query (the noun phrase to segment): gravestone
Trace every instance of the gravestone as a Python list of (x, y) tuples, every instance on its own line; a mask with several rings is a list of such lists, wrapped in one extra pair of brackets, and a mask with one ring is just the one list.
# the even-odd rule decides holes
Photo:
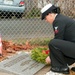
[(45, 66), (45, 64), (39, 63), (31, 59), (30, 55), (28, 54), (22, 53), (17, 55), (16, 55), (12, 57), (1, 62), (0, 63), (0, 72), (9, 73), (11, 75), (11, 74), (16, 75), (33, 75)]

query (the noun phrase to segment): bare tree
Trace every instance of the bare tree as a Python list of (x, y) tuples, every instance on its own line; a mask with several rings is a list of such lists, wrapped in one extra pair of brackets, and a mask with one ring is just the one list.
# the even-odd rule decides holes
[(41, 8), (47, 4), (50, 3), (50, 0), (38, 0), (38, 3), (40, 7)]
[(55, 4), (61, 8), (61, 12), (66, 15), (73, 17), (75, 17), (75, 0), (55, 0), (56, 3)]

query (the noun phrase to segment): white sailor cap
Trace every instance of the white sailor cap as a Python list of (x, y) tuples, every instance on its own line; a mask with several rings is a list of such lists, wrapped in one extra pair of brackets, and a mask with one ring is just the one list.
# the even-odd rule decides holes
[(41, 9), (42, 17), (41, 19), (43, 20), (46, 16), (47, 15), (52, 12), (52, 9), (53, 11), (56, 7), (50, 3), (48, 4)]

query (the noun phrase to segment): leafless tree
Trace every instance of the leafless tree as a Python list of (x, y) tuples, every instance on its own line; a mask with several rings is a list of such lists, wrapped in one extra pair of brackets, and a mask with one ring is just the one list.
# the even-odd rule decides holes
[(75, 17), (75, 0), (55, 0), (55, 5), (59, 6), (61, 8), (61, 12), (66, 15), (73, 17)]

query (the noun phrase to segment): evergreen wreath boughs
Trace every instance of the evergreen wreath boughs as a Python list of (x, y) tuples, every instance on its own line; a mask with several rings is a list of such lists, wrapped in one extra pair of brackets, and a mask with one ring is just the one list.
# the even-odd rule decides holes
[(46, 63), (45, 60), (47, 56), (48, 56), (50, 51), (46, 48), (34, 48), (31, 52), (31, 57), (34, 61), (35, 60), (40, 63)]

